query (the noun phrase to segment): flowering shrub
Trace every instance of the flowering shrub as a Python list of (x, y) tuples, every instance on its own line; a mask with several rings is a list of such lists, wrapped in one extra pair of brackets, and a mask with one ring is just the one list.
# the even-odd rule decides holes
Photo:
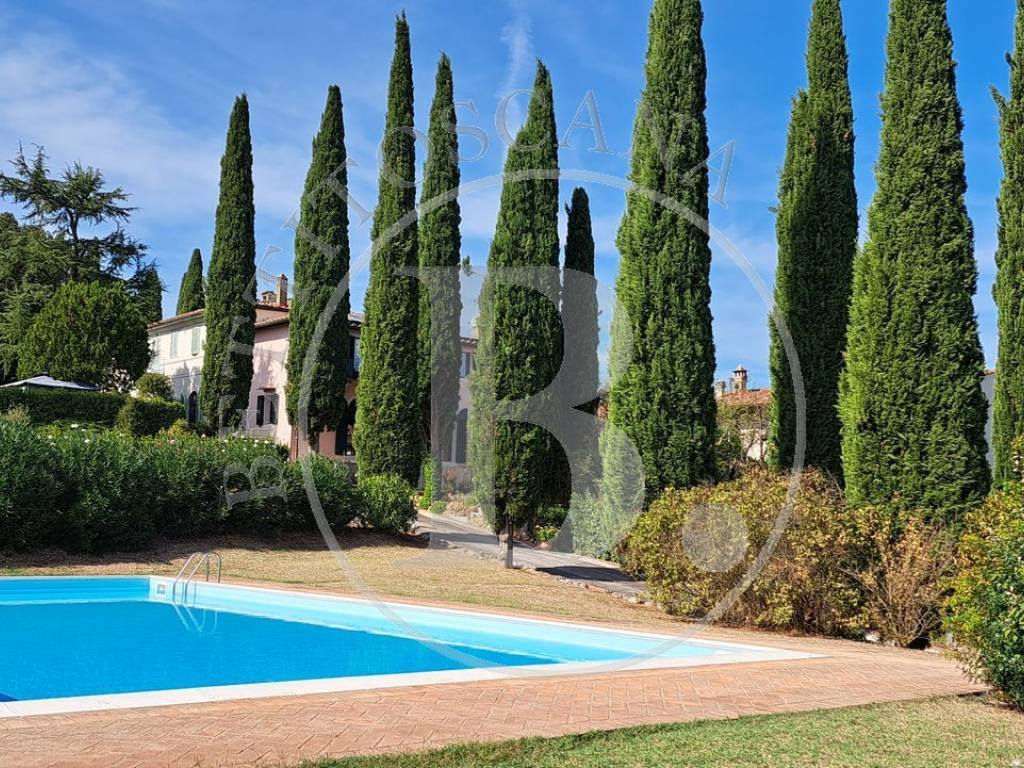
[(37, 431), (23, 424), (0, 422), (0, 549), (27, 549), (55, 546), (71, 551), (97, 552), (142, 548), (157, 538), (197, 537), (223, 532), (270, 534), (284, 530), (314, 530), (315, 525), (306, 488), (308, 471), (330, 525), (341, 527), (357, 520), (386, 531), (405, 531), (415, 518), (410, 489), (398, 477), (369, 477), (355, 487), (349, 467), (321, 456), (310, 456), (288, 464), (286, 449), (268, 440), (206, 438), (194, 435), (136, 439), (120, 432), (73, 425), (63, 429), (52, 425)]
[(54, 532), (67, 489), (59, 454), (51, 442), (22, 424), (0, 421), (0, 546), (11, 549), (25, 549), (50, 538)]
[(957, 559), (957, 574), (952, 582), (953, 593), (948, 603), (947, 628), (955, 634), (958, 656), (973, 675), (1003, 691), (1007, 698), (1019, 707), (1024, 707), (1024, 486), (1015, 482), (1004, 490), (992, 493), (983, 506), (968, 515)]
[(130, 438), (113, 431), (87, 430), (70, 430), (53, 441), (67, 482), (65, 501), (59, 523), (54, 532), (54, 543), (68, 550), (91, 552), (138, 548), (147, 544), (154, 536), (159, 489), (152, 457), (147, 451), (139, 450)]

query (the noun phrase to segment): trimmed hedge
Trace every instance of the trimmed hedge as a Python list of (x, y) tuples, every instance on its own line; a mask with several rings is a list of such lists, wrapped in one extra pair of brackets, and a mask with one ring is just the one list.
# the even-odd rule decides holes
[(227, 532), (268, 535), (284, 531), (311, 531), (317, 529), (306, 489), (306, 469), (310, 473), (328, 522), (335, 528), (357, 522), (388, 532), (407, 531), (415, 517), (411, 488), (396, 476), (368, 477), (353, 485), (350, 467), (317, 454), (287, 463), (287, 449), (270, 441), (235, 438), (224, 440), (197, 436), (136, 438), (119, 431), (90, 428), (60, 429), (53, 425), (40, 430), (16, 423), (0, 422), (0, 550), (24, 550), (52, 547), (93, 553), (144, 548), (158, 538), (200, 537)]
[(21, 407), (27, 411), (33, 424), (37, 426), (58, 422), (74, 422), (110, 426), (114, 425), (118, 413), (129, 398), (125, 395), (111, 392), (95, 392), (76, 390), (55, 390), (32, 387), (0, 387), (0, 412), (6, 412), (12, 408)]
[(959, 572), (953, 581), (954, 591), (947, 605), (947, 627), (957, 638), (957, 654), (968, 670), (977, 678), (999, 689), (1018, 707), (1024, 707), (1024, 486), (1014, 482), (1004, 490), (991, 494), (983, 506), (968, 515), (957, 563)]
[(135, 437), (154, 436), (162, 430), (170, 428), (174, 423), (185, 416), (185, 409), (182, 403), (152, 398), (140, 398), (129, 397), (118, 412), (115, 421), (116, 429)]

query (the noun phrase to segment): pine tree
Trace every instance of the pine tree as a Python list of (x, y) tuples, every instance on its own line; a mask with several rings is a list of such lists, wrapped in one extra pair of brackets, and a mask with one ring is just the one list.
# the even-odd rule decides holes
[[(332, 296), (349, 272), (348, 203), (342, 191), (348, 187), (342, 101), (339, 86), (328, 87), (327, 99), (318, 133), (313, 142), (311, 164), (307, 173), (295, 240), (294, 278), (296, 299), (290, 313), (289, 330), (287, 408), (290, 423), (298, 429), (315, 451), (322, 431), (337, 429), (348, 405), (344, 397), (348, 370), (348, 319), (350, 302), (347, 290), (333, 310), (329, 308)], [(314, 337), (326, 311), (330, 313), (314, 349)], [(299, 418), (305, 402), (305, 420)]]
[(983, 360), (972, 300), (976, 285), (972, 227), (965, 206), (966, 181), (961, 133), (962, 119), (955, 87), (955, 68), (945, 0), (891, 0), (885, 91), (882, 97), (882, 135), (876, 194), (868, 215), (869, 241), (855, 259), (846, 366), (841, 382), (840, 409), (843, 428), (843, 466), (849, 499), (854, 503), (882, 503), (894, 500), (938, 519), (953, 520), (967, 506), (981, 499), (989, 484), (985, 442), (986, 404), (981, 388)]
[(1001, 117), (1001, 140), (1004, 174), (998, 205), (1000, 218), (998, 247), (996, 253), (997, 275), (993, 293), (998, 308), (999, 328), (999, 346), (995, 388), (993, 424), (994, 476), (996, 484), (1001, 485), (1015, 478), (1011, 449), (1013, 441), (1024, 433), (1024, 294), (1024, 2), (1018, 2), (1014, 54), (1006, 57), (1010, 67), (1010, 92), (1008, 100), (994, 90)]
[[(595, 266), (595, 251), (588, 195), (582, 187), (573, 190), (570, 206), (566, 206), (567, 218), (567, 233), (564, 251), (564, 267), (562, 279), (561, 311), (564, 333), (564, 347), (563, 370), (569, 375), (563, 380), (567, 388), (563, 402), (593, 415), (596, 411), (599, 373), (598, 351), (599, 339), (597, 284), (593, 278)], [(595, 492), (597, 444), (595, 430), (582, 428), (569, 430), (573, 444), (567, 449), (578, 472), (582, 472), (582, 477), (572, 477), (572, 483), (577, 492)]]
[(200, 409), (208, 423), (219, 430), (243, 425), (253, 371), (252, 356), (244, 351), (255, 342), (255, 253), (252, 155), (247, 98), (244, 94), (236, 98), (229, 122), (225, 152), (221, 162), (220, 194), (216, 211), (214, 240), (206, 290), (206, 336), (200, 393)]
[(192, 253), (188, 267), (182, 278), (176, 310), (177, 315), (185, 314), (205, 307), (205, 299), (203, 265), (200, 249), (196, 248)]
[[(488, 261), (487, 297), (481, 304), (481, 346), (476, 375), (489, 378), (495, 401), (515, 401), (538, 394), (551, 383), (560, 365), (561, 341), (560, 319), (551, 298), (558, 298), (558, 217), (557, 140), (550, 73), (539, 61), (526, 120), (507, 154), (499, 212)], [(548, 432), (535, 424), (503, 418), (517, 414), (508, 404), (502, 406), (502, 417), (489, 425), (476, 422), (476, 426), (493, 430), (493, 464), (483, 468), (494, 480), (494, 510), (491, 522), (496, 530), (509, 526), (530, 525), (548, 486), (553, 440)], [(488, 403), (480, 402), (481, 413), (488, 412)], [(478, 398), (474, 398), (473, 409), (478, 408)]]
[(447, 55), (442, 54), (437, 67), (435, 93), (431, 109), (421, 200), (423, 210), (419, 224), (418, 258), (421, 269), (419, 329), (419, 383), (423, 425), (435, 460), (432, 465), (435, 475), (430, 486), (436, 492), (440, 491), (442, 443), (450, 438), (458, 408), (461, 343), (460, 324), (462, 310), (459, 282), (459, 269), (461, 261), (460, 207), (455, 193), (460, 183), (460, 175), (451, 65)]
[[(701, 35), (703, 16), (700, 0), (655, 0), (650, 19), (645, 88), (635, 124), (630, 178), (638, 189), (627, 193), (627, 205), (617, 241), (621, 256), (616, 298), (629, 320), (613, 322), (612, 357), (618, 360), (631, 345), (631, 362), (614, 382), (609, 403), (609, 420), (624, 429), (642, 456), (648, 498), (668, 486), (687, 487), (710, 478), (714, 470), (715, 404), (712, 387), (715, 363), (709, 281), (711, 255), (708, 234), (689, 218), (708, 220), (708, 144), (705, 111), (706, 60)], [(651, 192), (664, 196), (688, 216), (649, 196)]]
[[(804, 464), (841, 476), (840, 426), (837, 405), (858, 231), (858, 216), (854, 174), (853, 110), (847, 71), (848, 61), (839, 0), (814, 0), (807, 53), (809, 88), (794, 100), (786, 158), (781, 179), (777, 220), (778, 252), (775, 293), (775, 312), (786, 324), (798, 357), (806, 408), (806, 445)], [(774, 469), (789, 470), (793, 464), (798, 427), (793, 376), (782, 338), (774, 320), (771, 324), (770, 369), (774, 394), (768, 456)]]
[(360, 475), (395, 473), (414, 485), (418, 480), (423, 453), (418, 370), (419, 359), (418, 340), (419, 293), (417, 279), (410, 271), (418, 265), (415, 184), (415, 152), (413, 126), (413, 84), (408, 25), (404, 13), (397, 19), (395, 51), (391, 67), (378, 199), (371, 235), (373, 240), (369, 285), (364, 302), (365, 317), (361, 337), (361, 362), (356, 425), (353, 433)]

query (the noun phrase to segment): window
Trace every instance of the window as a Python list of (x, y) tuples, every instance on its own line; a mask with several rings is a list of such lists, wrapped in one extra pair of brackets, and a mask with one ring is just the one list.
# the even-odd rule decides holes
[(150, 341), (151, 358), (150, 360), (151, 364), (155, 364), (159, 362), (160, 358), (160, 337), (155, 337)]
[(199, 419), (198, 402), (198, 392), (193, 391), (188, 395), (187, 408), (187, 421), (191, 424), (197, 424)]
[(354, 336), (349, 336), (349, 359), (350, 375), (354, 375), (358, 374), (360, 364), (359, 345), (359, 339)]
[(278, 422), (278, 403), (279, 395), (275, 393), (271, 393), (266, 396), (267, 400), (267, 422), (275, 426)]
[(256, 396), (256, 426), (275, 425), (278, 423), (278, 394), (272, 392)]
[(460, 369), (460, 378), (467, 378), (475, 366), (475, 361), (472, 353), (463, 351), (461, 354)]
[(173, 331), (170, 335), (170, 347), (169, 356), (172, 360), (177, 358), (178, 350), (177, 351), (178, 343), (178, 334)]
[(467, 460), (468, 430), (468, 410), (464, 408), (458, 412), (456, 421), (455, 436), (455, 463), (461, 464), (465, 464)]
[(198, 355), (201, 350), (200, 339), (200, 327), (192, 328), (191, 339), (191, 354), (194, 356)]

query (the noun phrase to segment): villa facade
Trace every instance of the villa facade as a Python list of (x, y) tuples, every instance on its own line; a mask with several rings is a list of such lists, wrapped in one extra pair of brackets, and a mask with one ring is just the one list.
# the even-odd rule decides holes
[[(289, 310), (286, 279), (281, 275), (276, 291), (264, 292), (256, 308), (255, 341), (253, 348), (253, 375), (243, 431), (248, 436), (269, 439), (288, 447), (293, 457), (309, 452), (309, 447), (289, 422), (285, 406), (285, 391), (288, 380), (287, 364), (289, 336)], [(204, 309), (164, 319), (149, 326), (148, 330), (151, 353), (150, 371), (165, 374), (171, 381), (175, 398), (185, 404), (188, 420), (193, 424), (200, 419), (199, 396), (206, 331)], [(349, 374), (344, 395), (348, 407), (336, 429), (320, 434), (319, 452), (326, 456), (354, 457), (352, 433), (356, 417), (360, 357), (359, 341), (363, 320), (362, 313), (349, 313), (349, 345), (341, 353), (346, 355)], [(453, 464), (465, 464), (468, 445), (468, 424), (469, 394), (467, 377), (474, 364), (476, 339), (463, 337), (460, 365), (459, 408), (455, 427), (448, 443), (442, 451), (442, 459)]]

